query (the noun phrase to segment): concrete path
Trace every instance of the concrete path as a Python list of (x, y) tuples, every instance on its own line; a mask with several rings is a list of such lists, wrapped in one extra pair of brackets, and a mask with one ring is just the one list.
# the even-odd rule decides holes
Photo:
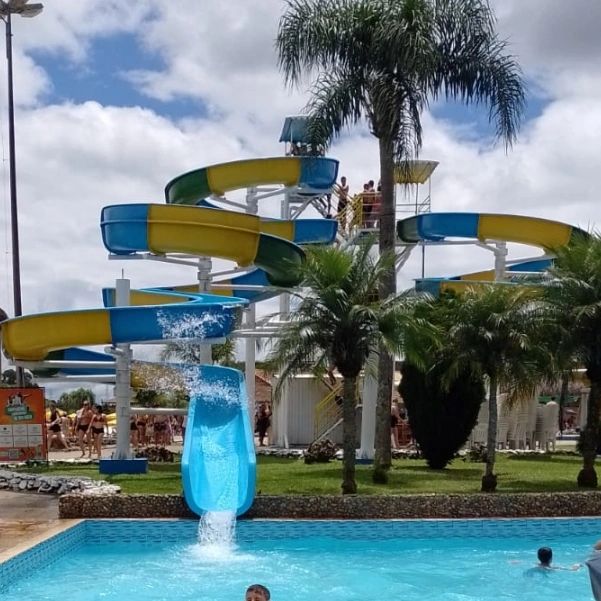
[(33, 543), (39, 538), (53, 531), (59, 526), (58, 511), (58, 496), (27, 493), (20, 493), (5, 491), (0, 491), (0, 561), (14, 549), (28, 543)]

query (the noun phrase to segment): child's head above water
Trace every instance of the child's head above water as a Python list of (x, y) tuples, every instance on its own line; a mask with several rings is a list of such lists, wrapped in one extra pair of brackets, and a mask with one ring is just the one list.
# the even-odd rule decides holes
[(260, 584), (252, 584), (247, 588), (245, 597), (245, 601), (270, 601), (270, 592), (268, 588)]
[(538, 549), (537, 555), (541, 565), (545, 566), (549, 566), (552, 560), (552, 549), (548, 547), (542, 547)]

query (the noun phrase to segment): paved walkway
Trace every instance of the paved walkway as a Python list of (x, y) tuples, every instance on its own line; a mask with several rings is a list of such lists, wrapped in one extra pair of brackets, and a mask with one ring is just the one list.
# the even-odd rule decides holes
[(20, 547), (35, 542), (39, 537), (43, 538), (55, 530), (60, 529), (65, 525), (65, 520), (59, 521), (58, 516), (58, 498), (52, 495), (35, 494), (0, 491), (0, 562), (5, 559)]

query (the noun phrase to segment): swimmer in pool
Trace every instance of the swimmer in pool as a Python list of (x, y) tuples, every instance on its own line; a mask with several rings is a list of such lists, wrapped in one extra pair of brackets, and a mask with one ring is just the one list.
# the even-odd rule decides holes
[(253, 584), (248, 587), (246, 591), (245, 597), (245, 601), (270, 601), (270, 592), (268, 588), (260, 584)]

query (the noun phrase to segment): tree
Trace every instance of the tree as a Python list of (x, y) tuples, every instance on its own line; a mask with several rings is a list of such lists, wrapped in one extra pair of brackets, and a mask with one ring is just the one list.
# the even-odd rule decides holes
[(74, 412), (81, 408), (84, 401), (88, 400), (94, 403), (95, 401), (95, 395), (91, 389), (80, 387), (80, 388), (67, 392), (61, 394), (58, 401), (59, 407), (69, 413)]
[[(1, 383), (3, 387), (13, 387), (17, 386), (17, 380), (16, 369), (11, 367), (3, 371), (1, 378)], [(24, 382), (24, 387), (29, 388), (35, 388), (40, 387), (34, 381), (34, 376), (30, 370), (23, 370)]]
[(270, 357), (273, 368), (282, 374), (275, 391), (278, 395), (285, 379), (304, 370), (323, 371), (332, 364), (343, 377), (343, 477), (341, 489), (344, 495), (358, 491), (355, 479), (357, 379), (364, 368), (370, 353), (376, 352), (381, 343), (394, 352), (401, 352), (407, 343), (412, 348), (416, 347), (418, 337), (429, 331), (422, 321), (411, 319), (412, 296), (401, 295), (379, 300), (377, 293), (378, 282), (384, 270), (388, 269), (395, 259), (390, 255), (383, 255), (376, 261), (371, 258), (370, 251), (374, 241), (369, 241), (351, 251), (334, 248), (311, 248), (307, 253), (306, 261), (300, 268), (301, 292), (294, 294), (298, 304), (290, 314), (290, 320), (280, 331)]
[(485, 397), (485, 388), (481, 376), (466, 369), (461, 372), (450, 382), (445, 382), (445, 364), (441, 361), (425, 371), (408, 362), (404, 362), (401, 371), (402, 376), (399, 391), (405, 403), (413, 435), (429, 467), (433, 469), (443, 469), (452, 460), (456, 453), (466, 442), (477, 421), (480, 406)]
[(557, 258), (551, 272), (552, 278), (545, 288), (545, 295), (550, 313), (550, 319), (546, 326), (554, 328), (562, 344), (561, 349), (571, 348), (573, 362), (585, 367), (591, 386), (588, 398), (588, 410), (586, 426), (581, 433), (580, 447), (583, 457), (583, 466), (578, 475), (577, 482), (580, 487), (597, 488), (598, 480), (595, 468), (601, 403), (601, 237), (598, 233), (590, 236), (575, 236), (569, 245), (555, 250)]
[[(430, 100), (443, 95), (469, 104), (488, 103), (490, 120), (495, 122), (497, 135), (508, 146), (515, 140), (524, 108), (524, 88), (518, 63), (507, 52), (507, 43), (499, 38), (495, 30), (495, 18), (487, 0), (287, 0), (287, 8), (280, 22), (276, 43), (280, 67), (288, 84), (294, 86), (317, 72), (307, 109), (310, 115), (309, 132), (315, 145), (326, 145), (344, 129), (365, 119), (379, 144), (381, 190), (380, 251), (392, 253), (395, 247), (394, 164), (417, 155), (421, 144), (421, 113)], [(389, 413), (393, 378), (393, 360), (382, 346), (380, 350), (376, 442), (375, 480), (385, 480), (390, 461)], [(395, 269), (392, 264), (381, 275), (379, 291), (382, 300), (396, 293)]]
[[(185, 364), (202, 364), (204, 361), (206, 345), (190, 343), (185, 341), (177, 342), (172, 341), (166, 344), (161, 353), (161, 360), (164, 361), (176, 360)], [(213, 363), (225, 366), (233, 366), (236, 364), (235, 359), (235, 344), (231, 339), (227, 339), (224, 343), (211, 345), (211, 359)]]
[(515, 401), (532, 394), (551, 360), (547, 347), (543, 343), (541, 311), (538, 292), (532, 288), (509, 285), (480, 285), (468, 289), (459, 296), (449, 295), (446, 300), (449, 323), (446, 348), (450, 360), (447, 372), (449, 380), (456, 378), (463, 370), (468, 369), (477, 374), (487, 378), (489, 386), (489, 413), (486, 468), (482, 481), (482, 492), (496, 491), (497, 478), (494, 472), (497, 423), (497, 395), (499, 388), (506, 390), (510, 401)]

